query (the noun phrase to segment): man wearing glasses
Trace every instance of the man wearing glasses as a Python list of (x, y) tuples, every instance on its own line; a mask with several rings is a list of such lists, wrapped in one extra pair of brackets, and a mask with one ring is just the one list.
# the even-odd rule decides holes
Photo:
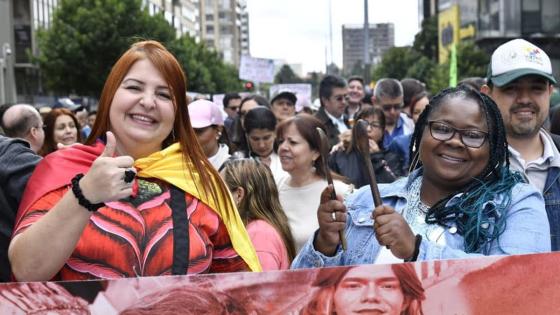
[(487, 84), (482, 87), (481, 91), (492, 97), (497, 104), (502, 115), (506, 131), (510, 154), (510, 167), (522, 173), (527, 180), (543, 193), (547, 213), (550, 225), (551, 239), (551, 247), (554, 251), (560, 249), (560, 137), (551, 134), (542, 127), (548, 115), (550, 100), (556, 80), (552, 74), (551, 61), (545, 52), (538, 47), (522, 39), (514, 39), (500, 46), (493, 52), (488, 70)]
[(339, 134), (349, 129), (348, 121), (344, 114), (344, 111), (347, 105), (348, 90), (346, 81), (340, 77), (332, 75), (328, 75), (320, 82), (319, 93), (321, 107), (315, 115), (325, 126), (328, 139), (331, 147), (339, 142), (338, 138)]
[(385, 115), (385, 132), (383, 140), (383, 147), (387, 148), (393, 139), (398, 136), (411, 134), (414, 130), (414, 125), (413, 121), (401, 112), (403, 105), (403, 89), (401, 84), (398, 80), (390, 78), (383, 78), (378, 81), (374, 90), (373, 100), (374, 106), (378, 106), (381, 107)]
[(30, 105), (26, 104), (18, 104), (9, 106), (5, 105), (0, 110), (0, 124), (6, 136), (12, 138), (19, 138), (28, 142), (31, 148), (35, 153), (39, 151), (43, 144), (45, 136), (43, 128), (43, 121), (37, 109)]
[(223, 101), (224, 111), (226, 112), (227, 116), (224, 122), (224, 126), (228, 135), (230, 136), (233, 135), (234, 129), (234, 121), (238, 115), (238, 110), (240, 106), (242, 98), (238, 93), (229, 93), (224, 96)]

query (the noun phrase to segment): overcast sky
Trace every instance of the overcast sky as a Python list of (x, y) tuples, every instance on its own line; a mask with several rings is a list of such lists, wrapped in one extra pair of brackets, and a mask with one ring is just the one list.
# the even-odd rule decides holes
[[(252, 57), (282, 59), (290, 63), (302, 63), (304, 72), (325, 70), (325, 53), (330, 62), (329, 35), (329, 2), (332, 2), (332, 24), (333, 60), (340, 68), (342, 64), (342, 24), (363, 24), (363, 0), (247, 0), (247, 7), (249, 14), (250, 48)], [(412, 44), (415, 35), (418, 31), (418, 0), (369, 0), (369, 23), (378, 23), (393, 22), (395, 26), (395, 45), (400, 46)]]

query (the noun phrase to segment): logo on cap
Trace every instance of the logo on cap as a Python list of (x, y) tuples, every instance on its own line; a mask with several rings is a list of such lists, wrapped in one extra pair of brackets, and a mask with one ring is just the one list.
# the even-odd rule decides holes
[(526, 47), (525, 49), (526, 53), (525, 57), (526, 61), (539, 64), (539, 65), (543, 65), (543, 62), (542, 53), (539, 48), (531, 47)]

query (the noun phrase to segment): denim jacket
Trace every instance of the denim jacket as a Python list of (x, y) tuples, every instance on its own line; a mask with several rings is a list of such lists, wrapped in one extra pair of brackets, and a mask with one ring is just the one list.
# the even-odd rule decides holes
[[(553, 251), (557, 251), (560, 250), (560, 168), (556, 167), (549, 168), (543, 193), (548, 217), (550, 223), (551, 237), (551, 246)], [(550, 134), (557, 149), (560, 150), (560, 137), (556, 135)]]
[[(512, 198), (508, 213), (504, 232), (495, 240), (487, 246), (485, 252), (469, 253), (464, 252), (464, 238), (453, 228), (446, 229), (444, 233), (445, 241), (445, 247), (423, 238), (419, 250), (418, 261), (441, 259), (465, 258), (485, 255), (505, 255), (546, 252), (550, 252), (549, 224), (542, 195), (533, 186), (523, 183), (519, 183), (512, 188)], [(380, 246), (373, 232), (373, 221), (371, 217), (373, 202), (369, 186), (364, 186), (346, 199), (348, 214), (345, 231), (348, 247), (344, 252), (340, 246), (333, 257), (324, 255), (314, 249), (313, 242), (316, 234), (309, 239), (292, 263), (292, 268), (306, 268), (374, 263), (379, 252)], [(393, 207), (399, 214), (405, 209), (407, 192), (410, 185), (416, 177), (420, 175), (421, 170), (417, 170), (408, 177), (401, 179), (391, 184), (379, 185), (380, 193), (384, 204)], [(448, 204), (455, 202), (460, 198), (460, 193), (450, 199)], [(493, 202), (500, 201), (501, 196), (496, 196)]]

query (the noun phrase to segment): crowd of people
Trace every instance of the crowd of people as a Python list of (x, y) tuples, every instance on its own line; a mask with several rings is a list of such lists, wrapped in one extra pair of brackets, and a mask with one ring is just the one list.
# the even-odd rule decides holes
[[(267, 99), (259, 95), (225, 94), (222, 107), (209, 100), (187, 98), (185, 74), (174, 56), (156, 41), (134, 43), (114, 64), (100, 97), (97, 110), (55, 108), (43, 114), (28, 104), (3, 105), (0, 111), (0, 125), (5, 136), (0, 137), (0, 280), (10, 281), (82, 280), (86, 279), (263, 270), (352, 265), (557, 251), (560, 245), (560, 137), (550, 132), (549, 104), (556, 82), (548, 55), (538, 47), (519, 38), (500, 45), (492, 54), (487, 78), (468, 79), (431, 97), (424, 83), (412, 78), (378, 78), (370, 97), (363, 78), (326, 75), (318, 88), (320, 110), (296, 112), (297, 95), (284, 90)], [(345, 289), (345, 277), (360, 270), (352, 269), (316, 284), (328, 288), (328, 308), (336, 309), (336, 293)], [(410, 297), (399, 294), (393, 302), (410, 314), (421, 313), (422, 286)], [(370, 158), (366, 162), (358, 150), (357, 121), (366, 121)], [(375, 206), (364, 162), (373, 166), (382, 202)], [(322, 129), (328, 138), (328, 155), (323, 149), (318, 129)], [(317, 301), (307, 312), (323, 305)], [(408, 274), (395, 268), (391, 272)]]

